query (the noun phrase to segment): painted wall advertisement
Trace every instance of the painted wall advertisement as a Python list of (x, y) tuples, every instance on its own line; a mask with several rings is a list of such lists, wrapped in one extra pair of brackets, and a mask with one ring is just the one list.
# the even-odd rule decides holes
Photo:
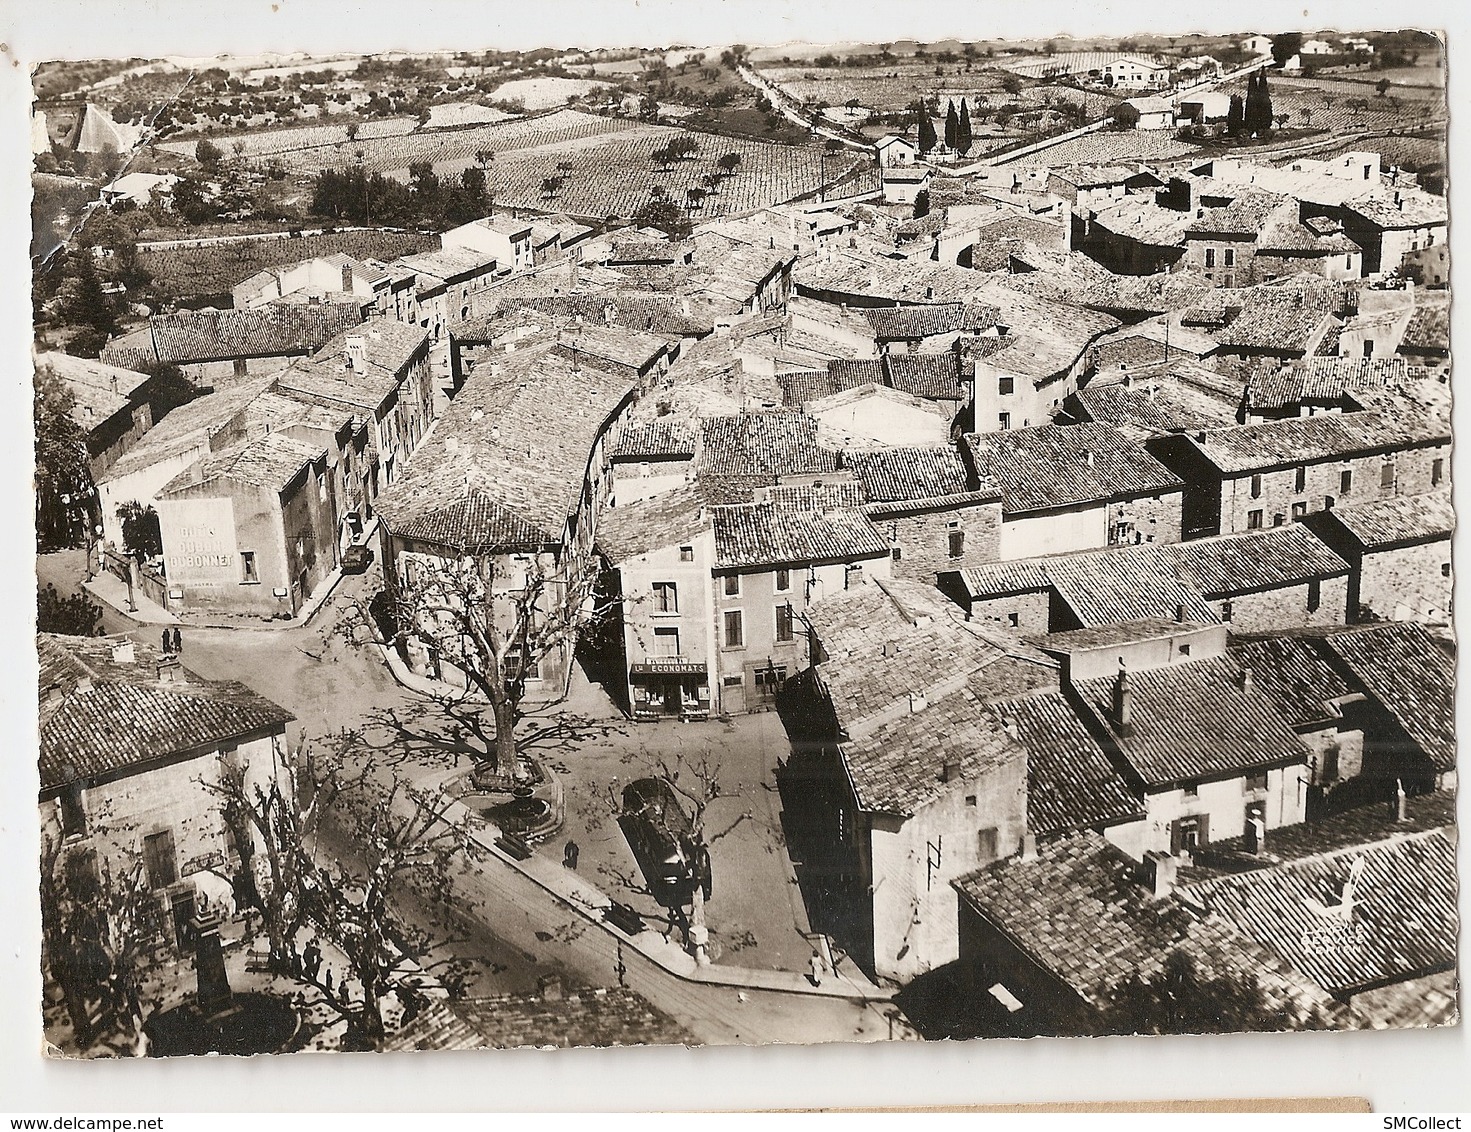
[(159, 509), (165, 535), (167, 577), (170, 584), (198, 588), (219, 588), (241, 582), (241, 568), (236, 540), (233, 503), (229, 497), (204, 500), (173, 500), (160, 503)]

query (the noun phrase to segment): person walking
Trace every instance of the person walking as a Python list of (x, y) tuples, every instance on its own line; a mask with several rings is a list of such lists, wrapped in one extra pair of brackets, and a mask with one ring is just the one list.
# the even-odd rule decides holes
[(824, 973), (824, 965), (820, 954), (814, 950), (809, 961), (810, 973), (810, 980), (814, 987), (821, 987)]
[(182, 652), (182, 635), (177, 625), (172, 631), (172, 650), (175, 655), (180, 655)]
[(165, 628), (162, 632), (162, 650), (165, 656), (172, 655), (173, 651), (172, 638), (169, 628)]

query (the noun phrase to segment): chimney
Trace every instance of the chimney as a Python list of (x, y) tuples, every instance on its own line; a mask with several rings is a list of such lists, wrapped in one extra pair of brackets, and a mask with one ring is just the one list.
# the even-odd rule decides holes
[(1162, 899), (1171, 895), (1175, 884), (1178, 862), (1173, 856), (1163, 853), (1150, 851), (1146, 853), (1142, 865), (1142, 876), (1144, 884), (1153, 898)]
[(1265, 853), (1266, 841), (1266, 830), (1264, 820), (1259, 816), (1254, 814), (1246, 823), (1245, 836), (1244, 841), (1247, 852), (1257, 855)]
[(1023, 835), (1020, 855), (1023, 862), (1031, 862), (1036, 860), (1038, 856), (1036, 835), (1029, 831)]
[(1112, 704), (1114, 728), (1120, 737), (1127, 738), (1133, 734), (1132, 717), (1132, 693), (1124, 660), (1120, 657), (1118, 673), (1113, 688)]
[(564, 997), (564, 991), (562, 977), (556, 974), (541, 976), (538, 980), (538, 991), (543, 1001), (561, 1001)]
[(90, 692), (93, 688), (93, 681), (90, 675), (83, 675), (77, 680), (76, 691), (82, 693)]
[(1184, 603), (1178, 603), (1175, 607), (1174, 618), (1177, 624), (1185, 622), (1185, 615), (1186, 609)]
[(946, 755), (942, 768), (941, 780), (947, 784), (958, 781), (961, 776), (961, 763), (958, 755)]
[(909, 707), (910, 713), (917, 713), (927, 707), (927, 698), (923, 692), (909, 692)]
[(1007, 717), (1003, 721), (1003, 730), (1013, 741), (1020, 740), (1019, 729), (1015, 719)]
[(346, 353), (348, 369), (360, 372), (364, 371), (366, 363), (366, 338), (362, 335), (357, 334), (346, 337)]
[(1095, 466), (1095, 455), (1092, 449), (1085, 449), (1083, 454), (1087, 466), (1091, 468)]
[(174, 657), (164, 657), (159, 660), (157, 666), (157, 679), (163, 683), (174, 683), (179, 679), (180, 667), (178, 659)]
[(60, 686), (53, 686), (48, 689), (47, 696), (47, 703), (53, 705), (60, 703), (64, 697), (64, 692)]
[(1402, 823), (1408, 820), (1407, 809), (1407, 796), (1403, 786), (1402, 778), (1396, 781), (1396, 789), (1394, 807), (1394, 813), (1395, 821)]
[(351, 265), (343, 265), (341, 269), (341, 290), (347, 293), (351, 293), (353, 289), (353, 271)]
[(135, 663), (135, 649), (133, 641), (127, 640), (112, 645), (112, 658), (114, 663), (120, 664), (131, 665)]
[(1238, 678), (1238, 682), (1240, 689), (1243, 693), (1250, 694), (1254, 688), (1254, 681), (1252, 668), (1248, 666), (1244, 666), (1241, 670)]
[(119, 393), (119, 380), (117, 375), (112, 375), (110, 381), (110, 386), (113, 393)]

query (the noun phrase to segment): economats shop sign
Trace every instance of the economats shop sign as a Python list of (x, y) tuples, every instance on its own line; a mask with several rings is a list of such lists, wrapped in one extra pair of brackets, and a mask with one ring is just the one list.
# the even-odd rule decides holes
[(239, 582), (241, 569), (236, 541), (232, 499), (221, 499), (168, 501), (159, 507), (163, 530), (167, 578), (171, 585), (203, 587), (220, 587)]

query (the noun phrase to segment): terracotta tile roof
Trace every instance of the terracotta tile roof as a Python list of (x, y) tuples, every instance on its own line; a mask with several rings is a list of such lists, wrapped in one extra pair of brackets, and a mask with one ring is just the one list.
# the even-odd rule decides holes
[(1347, 390), (1378, 388), (1424, 377), (1428, 371), (1423, 367), (1410, 365), (1403, 357), (1364, 359), (1316, 356), (1295, 361), (1276, 371), (1259, 370), (1251, 375), (1247, 392), (1250, 408), (1279, 410), (1298, 407), (1308, 402), (1340, 404)]
[(886, 378), (889, 386), (906, 393), (932, 400), (960, 401), (964, 399), (963, 375), (959, 354), (947, 353), (940, 354), (888, 354), (882, 359)]
[(1351, 676), (1390, 713), (1440, 771), (1451, 771), (1456, 765), (1454, 702), (1455, 659), (1417, 623), (1403, 622), (1325, 637), (1325, 647), (1346, 666)]
[(1312, 336), (1340, 307), (1338, 296), (1331, 291), (1315, 287), (1304, 290), (1277, 290), (1258, 288), (1246, 294), (1241, 311), (1216, 337), (1222, 346), (1259, 349), (1278, 355), (1300, 355), (1305, 351)]
[(849, 388), (859, 384), (872, 383), (881, 385), (885, 383), (884, 358), (861, 358), (851, 359), (841, 358), (830, 361), (827, 366), (828, 372), (837, 381), (844, 383), (843, 388)]
[(1191, 540), (1181, 543), (1125, 548), (1123, 554), (1153, 551), (1160, 571), (1185, 579), (1209, 598), (1223, 598), (1238, 594), (1346, 574), (1350, 568), (1303, 524), (1293, 523), (1282, 527)]
[(1020, 742), (1028, 751), (1028, 829), (1043, 839), (1143, 819), (1146, 811), (1061, 693), (1048, 691), (996, 702), (984, 709), (1003, 725), (1015, 724)]
[(1156, 554), (1135, 552), (1155, 550), (1152, 544), (1059, 558), (1043, 563), (1053, 591), (1083, 627), (1132, 623), (1154, 619), (1170, 619), (1181, 611), (1185, 620), (1211, 624), (1220, 621), (1195, 584), (1166, 568)]
[(479, 273), (487, 273), (496, 267), (496, 260), (494, 255), (462, 247), (452, 247), (398, 257), (392, 267), (410, 270), (421, 277), (418, 284), (420, 290), (431, 290), (443, 283), (451, 282)]
[(1174, 384), (1167, 381), (1155, 384), (1145, 379), (1138, 384), (1124, 385), (1118, 382), (1090, 386), (1074, 394), (1074, 401), (1088, 421), (1102, 423), (1143, 435), (1205, 430), (1235, 423), (1227, 407), (1219, 402), (1204, 402), (1201, 397), (1178, 396)]
[(241, 358), (306, 355), (363, 320), (359, 308), (351, 304), (286, 305), (271, 304), (242, 310), (200, 310), (153, 316), (150, 322), (157, 359), (165, 363), (186, 364)]
[(693, 422), (682, 418), (669, 416), (638, 425), (630, 424), (624, 428), (611, 454), (614, 459), (639, 460), (677, 458), (691, 459), (695, 456), (696, 430)]
[(1254, 690), (1243, 690), (1239, 665), (1232, 659), (1223, 657), (1190, 661), (1167, 668), (1129, 672), (1128, 677), (1133, 699), (1131, 735), (1121, 736), (1113, 723), (1112, 701), (1116, 677), (1108, 676), (1079, 681), (1074, 685), (1079, 702), (1091, 712), (1095, 727), (1103, 728), (1136, 777), (1146, 787), (1194, 781), (1267, 766), (1306, 763), (1307, 750), (1277, 712), (1271, 699)]
[[(376, 413), (401, 385), (414, 358), (427, 350), (429, 336), (427, 330), (386, 318), (372, 318), (360, 326), (335, 336), (309, 358), (296, 361), (277, 376), (277, 388), (294, 396), (346, 405), (367, 413)], [(359, 368), (347, 368), (349, 337), (362, 338), (364, 346), (364, 365)]]
[(1450, 347), (1449, 296), (1422, 293), (1417, 295), (1416, 308), (1406, 329), (1400, 347), (1401, 351), (1448, 353)]
[[(1453, 824), (1423, 833), (1394, 835), (1387, 840), (1293, 860), (1192, 885), (1188, 892), (1242, 932), (1270, 948), (1291, 965), (1336, 995), (1345, 996), (1359, 990), (1455, 967), (1458, 935), (1456, 841)], [(1344, 905), (1345, 886), (1352, 878), (1351, 905)]]
[(196, 399), (171, 411), (164, 419), (143, 435), (135, 445), (119, 457), (100, 481), (110, 482), (145, 469), (172, 457), (209, 443), (209, 438), (225, 430), (240, 413), (274, 383), (276, 375), (265, 375)]
[(36, 368), (49, 368), (76, 392), (82, 387), (101, 390), (128, 398), (150, 378), (148, 374), (108, 364), (95, 359), (77, 357), (57, 351), (36, 353)]
[(712, 512), (715, 540), (715, 568), (725, 570), (791, 564), (854, 562), (888, 556), (891, 548), (887, 539), (870, 521), (856, 511), (820, 512), (757, 503), (716, 507)]
[(1327, 719), (1337, 725), (1325, 703), (1353, 693), (1357, 690), (1324, 656), (1321, 642), (1302, 637), (1282, 637), (1235, 644), (1232, 650), (1240, 666), (1251, 670), (1254, 688), (1272, 700), (1278, 714), (1291, 726), (1298, 727), (1321, 724)]
[(865, 494), (861, 484), (855, 480), (834, 478), (806, 484), (777, 485), (762, 490), (764, 500), (781, 507), (820, 511), (839, 509), (860, 509), (865, 501)]
[(1192, 436), (1192, 443), (1219, 471), (1231, 475), (1325, 461), (1450, 442), (1451, 434), (1449, 422), (1432, 413), (1408, 410), (1397, 412), (1367, 411), (1319, 414), (1211, 430)]
[(1324, 514), (1322, 522), (1340, 525), (1364, 548), (1371, 549), (1436, 539), (1449, 538), (1454, 529), (1456, 519), (1449, 488), (1417, 495), (1389, 497), (1349, 507), (1338, 507)]
[(556, 1048), (699, 1044), (686, 1029), (628, 988), (597, 989), (569, 991), (562, 998), (548, 998), (543, 995), (516, 995), (434, 1001), (384, 1043), (383, 1051)]
[(161, 655), (150, 645), (133, 643), (133, 663), (114, 658), (114, 647), (128, 643), (125, 638), (88, 638), (38, 634), (40, 732), (39, 763), (43, 797), (70, 783), (144, 770), (154, 762), (264, 730), (278, 730), (295, 718), (291, 713), (234, 681), (209, 681), (186, 669), (178, 669), (176, 681), (160, 681), (156, 670)]
[(1447, 224), (1448, 218), (1448, 199), (1414, 188), (1391, 189), (1384, 187), (1376, 189), (1373, 193), (1347, 202), (1345, 207), (1382, 229), (1414, 228)]
[(705, 512), (708, 502), (705, 492), (697, 485), (686, 485), (650, 498), (604, 510), (601, 514), (596, 537), (598, 547), (614, 565), (656, 549), (693, 540), (701, 529), (708, 527), (709, 517)]
[(162, 498), (179, 493), (189, 493), (192, 489), (217, 480), (274, 490), (283, 491), (305, 467), (326, 456), (327, 450), (321, 445), (300, 440), (279, 432), (272, 432), (216, 451), (180, 473), (158, 490), (157, 495)]
[(782, 476), (831, 473), (838, 468), (838, 453), (819, 447), (816, 422), (802, 412), (789, 410), (705, 418), (702, 423), (700, 471), (714, 475), (752, 475), (772, 478)]
[(1208, 237), (1216, 235), (1254, 237), (1285, 208), (1290, 209), (1295, 220), (1299, 207), (1297, 202), (1280, 194), (1249, 190), (1239, 194), (1225, 206), (1201, 209), (1186, 230), (1187, 237)]
[[(799, 408), (806, 402), (819, 400), (833, 394), (875, 383), (875, 379), (861, 372), (843, 373), (828, 369), (777, 374), (775, 379), (781, 391), (784, 407)], [(876, 380), (882, 381), (881, 371)]]
[(978, 304), (954, 303), (935, 303), (907, 306), (865, 309), (864, 314), (872, 327), (876, 338), (882, 340), (920, 338), (970, 331), (978, 331), (996, 324), (1000, 313), (997, 308)]
[(393, 525), (394, 534), (405, 540), (467, 550), (536, 550), (551, 541), (548, 535), (483, 488), (470, 488), (463, 498), (453, 499), (439, 507), (419, 511)]
[(376, 506), (389, 529), (396, 532), (422, 516), (432, 516), (478, 490), (525, 523), (517, 531), (536, 530), (540, 546), (558, 544), (568, 518), (577, 507), (594, 443), (634, 394), (634, 384), (587, 365), (576, 370), (570, 361), (547, 350), (527, 350), (511, 355), (498, 375), (483, 369), (472, 375), (405, 466), (397, 482), (384, 490)]
[(1149, 198), (1140, 196), (1127, 198), (1099, 209), (1091, 223), (1104, 231), (1138, 243), (1160, 247), (1183, 247), (1186, 236), (1195, 223), (1194, 213), (1159, 207)]
[(1109, 424), (1093, 422), (1069, 426), (1048, 425), (1008, 431), (965, 435), (963, 441), (976, 472), (995, 481), (1003, 491), (1005, 513), (1010, 516), (1098, 501), (1154, 496), (1181, 489), (1184, 483), (1136, 442)]
[(947, 763), (958, 763), (962, 778), (973, 778), (996, 767), (1026, 761), (1026, 750), (1006, 733), (1000, 721), (980, 711), (980, 699), (968, 687), (931, 701), (917, 712), (903, 715), (842, 746), (842, 755), (861, 810), (910, 815), (945, 792), (948, 784), (943, 772)]
[(1120, 644), (1171, 638), (1191, 630), (1209, 627), (1210, 622), (1178, 621), (1166, 618), (1149, 618), (1134, 622), (1103, 625), (1053, 632), (1031, 638), (1034, 644), (1045, 651), (1068, 654)]
[(1314, 1009), (1336, 1013), (1336, 1006), (1323, 991), (1220, 918), (1203, 913), (1177, 898), (1151, 899), (1139, 883), (1137, 863), (1097, 834), (1088, 832), (1041, 847), (1035, 861), (1012, 857), (953, 883), (963, 899), (1001, 929), (1029, 955), (1094, 1009), (1107, 1010), (1113, 1003), (1118, 986), (1132, 974), (1148, 980), (1158, 977), (1170, 953), (1181, 950), (1193, 960), (1199, 977), (1256, 980), (1273, 1006), (1300, 1017)]
[(867, 503), (883, 503), (968, 497), (969, 502), (977, 503), (1000, 500), (1001, 490), (989, 480), (974, 481), (955, 447), (941, 447), (899, 447), (849, 453), (845, 459), (861, 485)]

